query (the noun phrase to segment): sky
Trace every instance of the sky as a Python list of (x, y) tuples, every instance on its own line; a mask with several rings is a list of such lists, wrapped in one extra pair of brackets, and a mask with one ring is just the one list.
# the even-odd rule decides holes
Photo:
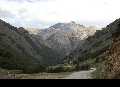
[(18, 27), (33, 28), (38, 28), (40, 29), (45, 28), (60, 22), (67, 22), (74, 21), (80, 24), (87, 26), (91, 26), (104, 27), (115, 20), (116, 19), (120, 18), (120, 10), (119, 12), (120, 4), (120, 0), (0, 0), (0, 19), (1, 19), (13, 25)]

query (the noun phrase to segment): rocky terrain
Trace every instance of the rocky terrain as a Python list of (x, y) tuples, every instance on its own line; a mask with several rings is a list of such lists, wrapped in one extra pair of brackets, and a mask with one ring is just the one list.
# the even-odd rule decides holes
[(76, 49), (71, 52), (70, 55), (69, 55), (65, 57), (65, 61), (66, 61), (70, 64), (75, 64), (79, 65), (80, 64), (84, 61), (89, 60), (91, 61), (92, 60), (97, 63), (103, 61), (104, 59), (104, 52), (111, 47), (112, 43), (112, 34), (110, 30), (109, 32), (109, 29), (104, 28), (101, 30), (97, 30), (95, 34), (92, 36), (90, 36), (84, 40), (82, 45), (78, 45)]
[(82, 46), (78, 46), (70, 55), (66, 57), (66, 61), (70, 64), (75, 65), (77, 64), (78, 69), (79, 68), (83, 65), (85, 66), (87, 65), (91, 67), (95, 67), (98, 69), (93, 73), (93, 77), (97, 78), (98, 79), (119, 79), (120, 77), (120, 68), (119, 70), (120, 62), (119, 56), (120, 48), (119, 50), (120, 36), (120, 19), (117, 19), (112, 23), (108, 25), (107, 26), (107, 27), (99, 31), (99, 30), (95, 33), (96, 34), (87, 38)]
[(38, 39), (36, 40), (48, 47), (52, 49), (58, 53), (60, 53), (60, 58), (57, 60), (61, 60), (59, 61), (63, 62), (65, 56), (70, 54), (70, 52), (71, 52), (79, 46), (81, 46), (84, 42), (85, 39), (90, 36), (94, 35), (95, 31), (96, 33), (97, 28), (95, 27), (86, 27), (82, 25), (76, 23), (72, 21), (73, 22), (67, 23), (59, 23), (52, 26), (46, 29), (39, 30), (37, 29), (33, 29), (35, 30), (28, 29), (28, 30), (32, 35), (33, 33), (33, 37)]
[[(120, 79), (120, 66), (119, 68), (120, 64), (120, 19), (118, 19), (112, 23), (111, 24), (107, 26), (107, 30), (108, 29), (111, 31), (112, 35), (112, 46), (109, 48), (111, 49), (109, 49), (105, 52), (106, 56), (105, 57), (105, 61), (102, 63), (100, 63), (104, 65), (103, 66), (99, 71), (101, 71), (98, 73), (101, 73), (97, 76), (100, 78), (107, 79)], [(103, 75), (100, 75), (101, 74)]]

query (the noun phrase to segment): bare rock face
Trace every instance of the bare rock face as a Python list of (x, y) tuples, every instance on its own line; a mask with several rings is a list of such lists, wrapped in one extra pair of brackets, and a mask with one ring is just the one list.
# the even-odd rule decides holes
[(105, 73), (104, 78), (111, 79), (120, 79), (120, 66), (119, 68), (120, 64), (120, 19), (117, 20), (109, 25), (109, 26), (106, 27), (111, 31), (112, 35), (112, 47), (108, 50), (106, 58), (105, 64), (104, 68), (105, 66)]

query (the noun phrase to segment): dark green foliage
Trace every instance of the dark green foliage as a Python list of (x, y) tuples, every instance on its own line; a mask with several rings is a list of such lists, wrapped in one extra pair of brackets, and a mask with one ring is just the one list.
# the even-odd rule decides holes
[(82, 70), (88, 70), (92, 67), (88, 64), (80, 64), (79, 67), (76, 67), (77, 69)]
[(6, 34), (2, 33), (0, 33), (0, 37), (6, 36)]
[(12, 68), (12, 70), (16, 69), (19, 70), (23, 70), (24, 73), (32, 73), (41, 72), (46, 69), (42, 66), (40, 66), (40, 64), (37, 60), (33, 60), (32, 57), (27, 58), (18, 54), (18, 53), (13, 54), (12, 52), (13, 52), (11, 49), (7, 50), (8, 49), (0, 51), (0, 56), (1, 54), (0, 61), (0, 67), (5, 68), (11, 70)]
[[(0, 67), (7, 69), (10, 69), (14, 70), (15, 69), (20, 70), (18, 69), (23, 70), (24, 73), (32, 73), (41, 72), (45, 71), (47, 66), (50, 65), (55, 65), (61, 62), (63, 60), (59, 60), (58, 61), (59, 57), (58, 53), (43, 45), (38, 41), (33, 41), (37, 39), (34, 38), (34, 40), (32, 39), (32, 35), (31, 35), (23, 28), (18, 28), (14, 27), (7, 23), (1, 20), (0, 21)], [(59, 62), (56, 62), (57, 61)]]
[(104, 69), (105, 65), (104, 67), (104, 62), (99, 62), (101, 63), (98, 63), (95, 65), (96, 69), (96, 71), (92, 73), (92, 77), (95, 79), (105, 79), (105, 73)]
[(23, 69), (23, 73), (32, 73), (33, 75), (33, 73), (46, 72), (46, 67), (38, 64), (34, 64), (36, 65), (31, 65), (27, 66)]
[(55, 73), (66, 72), (70, 72), (75, 70), (75, 66), (69, 65), (68, 64), (66, 65), (65, 64), (61, 65), (51, 66), (47, 67), (46, 71), (50, 73)]

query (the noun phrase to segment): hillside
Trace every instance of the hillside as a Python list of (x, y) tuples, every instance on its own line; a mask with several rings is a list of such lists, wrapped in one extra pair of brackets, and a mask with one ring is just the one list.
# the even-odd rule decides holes
[[(120, 63), (120, 19), (118, 19), (112, 23), (111, 24), (107, 26), (107, 30), (108, 29), (111, 31), (112, 35), (112, 45), (110, 49), (109, 49), (105, 52), (106, 56), (105, 57), (105, 61), (104, 62), (100, 64), (101, 69), (99, 71), (100, 74), (98, 74), (98, 78), (111, 79), (120, 79), (120, 67), (119, 69)], [(102, 64), (104, 64), (102, 66), (104, 67), (101, 67), (101, 64)]]
[(66, 23), (59, 23), (52, 26), (46, 29), (40, 30), (33, 30), (27, 29), (27, 30), (21, 27), (19, 28), (13, 26), (1, 20), (0, 21), (0, 67), (4, 69), (13, 70), (22, 70), (26, 73), (31, 73), (44, 71), (49, 70), (53, 70), (50, 72), (74, 71), (72, 70), (87, 70), (91, 68), (92, 67), (96, 67), (97, 69), (94, 73), (95, 78), (110, 78), (108, 79), (115, 78), (119, 78), (119, 72), (120, 74), (119, 65), (119, 46), (120, 34), (119, 36), (120, 30), (119, 31), (120, 23), (120, 19), (117, 19), (116, 21), (108, 25), (107, 26), (107, 27), (100, 30), (94, 27), (86, 27), (82, 25), (78, 24), (74, 22)]
[(112, 35), (110, 31), (108, 29), (104, 28), (101, 30), (97, 30), (95, 34), (92, 36), (90, 36), (84, 40), (83, 39), (83, 43), (82, 45), (78, 45), (75, 50), (74, 50), (70, 53), (71, 54), (65, 57), (65, 62), (67, 62), (73, 64), (77, 64), (79, 65), (80, 63), (89, 59), (90, 60), (94, 60), (96, 62), (100, 62), (104, 60), (105, 59), (100, 57), (104, 57), (104, 55), (105, 57), (104, 52), (111, 47), (112, 41)]
[(58, 56), (56, 52), (52, 51), (51, 49), (43, 45), (39, 44), (34, 40), (33, 40), (31, 35), (23, 28), (17, 28), (1, 20), (0, 21), (0, 67), (10, 69), (22, 69), (22, 70), (31, 72), (35, 70), (35, 71), (38, 70), (38, 72), (41, 68), (41, 65), (45, 65), (54, 64), (55, 58), (56, 57)]
[(72, 64), (70, 65), (75, 65), (77, 70), (84, 69), (90, 69), (91, 67), (95, 67), (98, 69), (93, 73), (93, 77), (99, 79), (119, 79), (120, 77), (120, 67), (119, 69), (120, 64), (119, 57), (120, 51), (119, 47), (120, 41), (120, 23), (120, 19), (118, 19), (112, 23), (108, 25), (106, 26), (108, 27), (101, 29), (103, 30), (99, 30), (94, 34), (96, 35), (91, 36), (86, 39), (85, 40), (83, 45), (82, 46), (78, 46), (77, 49), (76, 49), (67, 56), (65, 58), (65, 63)]
[(83, 44), (85, 39), (90, 36), (94, 35), (95, 31), (96, 33), (97, 28), (95, 27), (86, 27), (82, 25), (76, 23), (72, 21), (73, 22), (65, 23), (58, 23), (48, 28), (40, 30), (36, 29), (32, 30), (34, 29), (30, 30), (32, 29), (26, 29), (32, 34), (33, 38), (36, 38), (38, 42), (39, 41), (41, 44), (45, 45), (45, 46), (50, 48), (59, 54), (58, 61), (59, 59), (62, 64), (64, 60), (64, 58), (67, 54), (68, 55), (79, 46)]

